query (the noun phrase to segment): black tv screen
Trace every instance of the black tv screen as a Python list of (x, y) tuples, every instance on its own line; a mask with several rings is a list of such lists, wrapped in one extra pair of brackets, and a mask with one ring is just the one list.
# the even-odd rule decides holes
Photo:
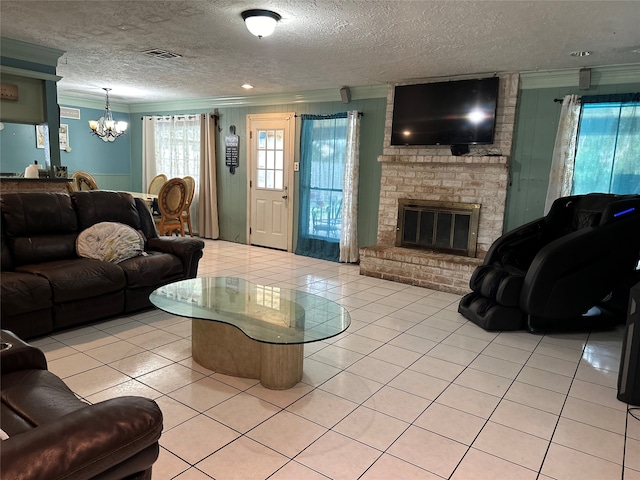
[(397, 86), (395, 88), (391, 141), (391, 145), (454, 145), (493, 144), (499, 86), (499, 77)]

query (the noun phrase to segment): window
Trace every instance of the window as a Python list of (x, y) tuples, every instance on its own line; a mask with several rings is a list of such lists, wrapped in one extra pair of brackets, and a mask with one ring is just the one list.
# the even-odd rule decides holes
[(622, 194), (640, 194), (640, 108), (639, 94), (583, 97), (581, 115), (578, 133), (572, 191), (574, 195), (596, 192)]
[(300, 200), (298, 242), (296, 250), (297, 254), (338, 261), (342, 214), (344, 173), (347, 139), (347, 113), (324, 116), (320, 115), (302, 115), (301, 155), (300, 174)]
[(154, 131), (156, 172), (166, 174), (168, 178), (191, 176), (196, 180), (196, 187), (199, 183), (200, 161), (200, 115), (189, 115), (187, 116), (161, 117), (156, 119)]

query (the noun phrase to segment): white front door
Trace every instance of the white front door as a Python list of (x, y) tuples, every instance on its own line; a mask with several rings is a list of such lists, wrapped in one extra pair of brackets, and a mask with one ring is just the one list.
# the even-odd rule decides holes
[(292, 247), (292, 233), (291, 229), (293, 212), (292, 203), (292, 171), (294, 152), (295, 113), (280, 113), (278, 114), (259, 114), (247, 115), (248, 148), (249, 156), (248, 180), (249, 184), (248, 195), (248, 236), (250, 244), (291, 251)]

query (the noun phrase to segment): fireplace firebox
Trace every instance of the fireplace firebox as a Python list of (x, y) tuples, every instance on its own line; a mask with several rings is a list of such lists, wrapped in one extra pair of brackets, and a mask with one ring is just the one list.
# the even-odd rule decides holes
[(400, 247), (424, 249), (470, 257), (476, 257), (478, 227), (481, 204), (418, 200), (414, 199), (398, 199), (398, 219), (395, 245)]

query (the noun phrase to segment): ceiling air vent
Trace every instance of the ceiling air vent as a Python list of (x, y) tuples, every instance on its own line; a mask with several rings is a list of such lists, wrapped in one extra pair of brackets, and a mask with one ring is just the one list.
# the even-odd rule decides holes
[(182, 55), (175, 53), (170, 52), (166, 50), (160, 49), (151, 49), (141, 52), (148, 56), (156, 58), (164, 59), (181, 58)]

